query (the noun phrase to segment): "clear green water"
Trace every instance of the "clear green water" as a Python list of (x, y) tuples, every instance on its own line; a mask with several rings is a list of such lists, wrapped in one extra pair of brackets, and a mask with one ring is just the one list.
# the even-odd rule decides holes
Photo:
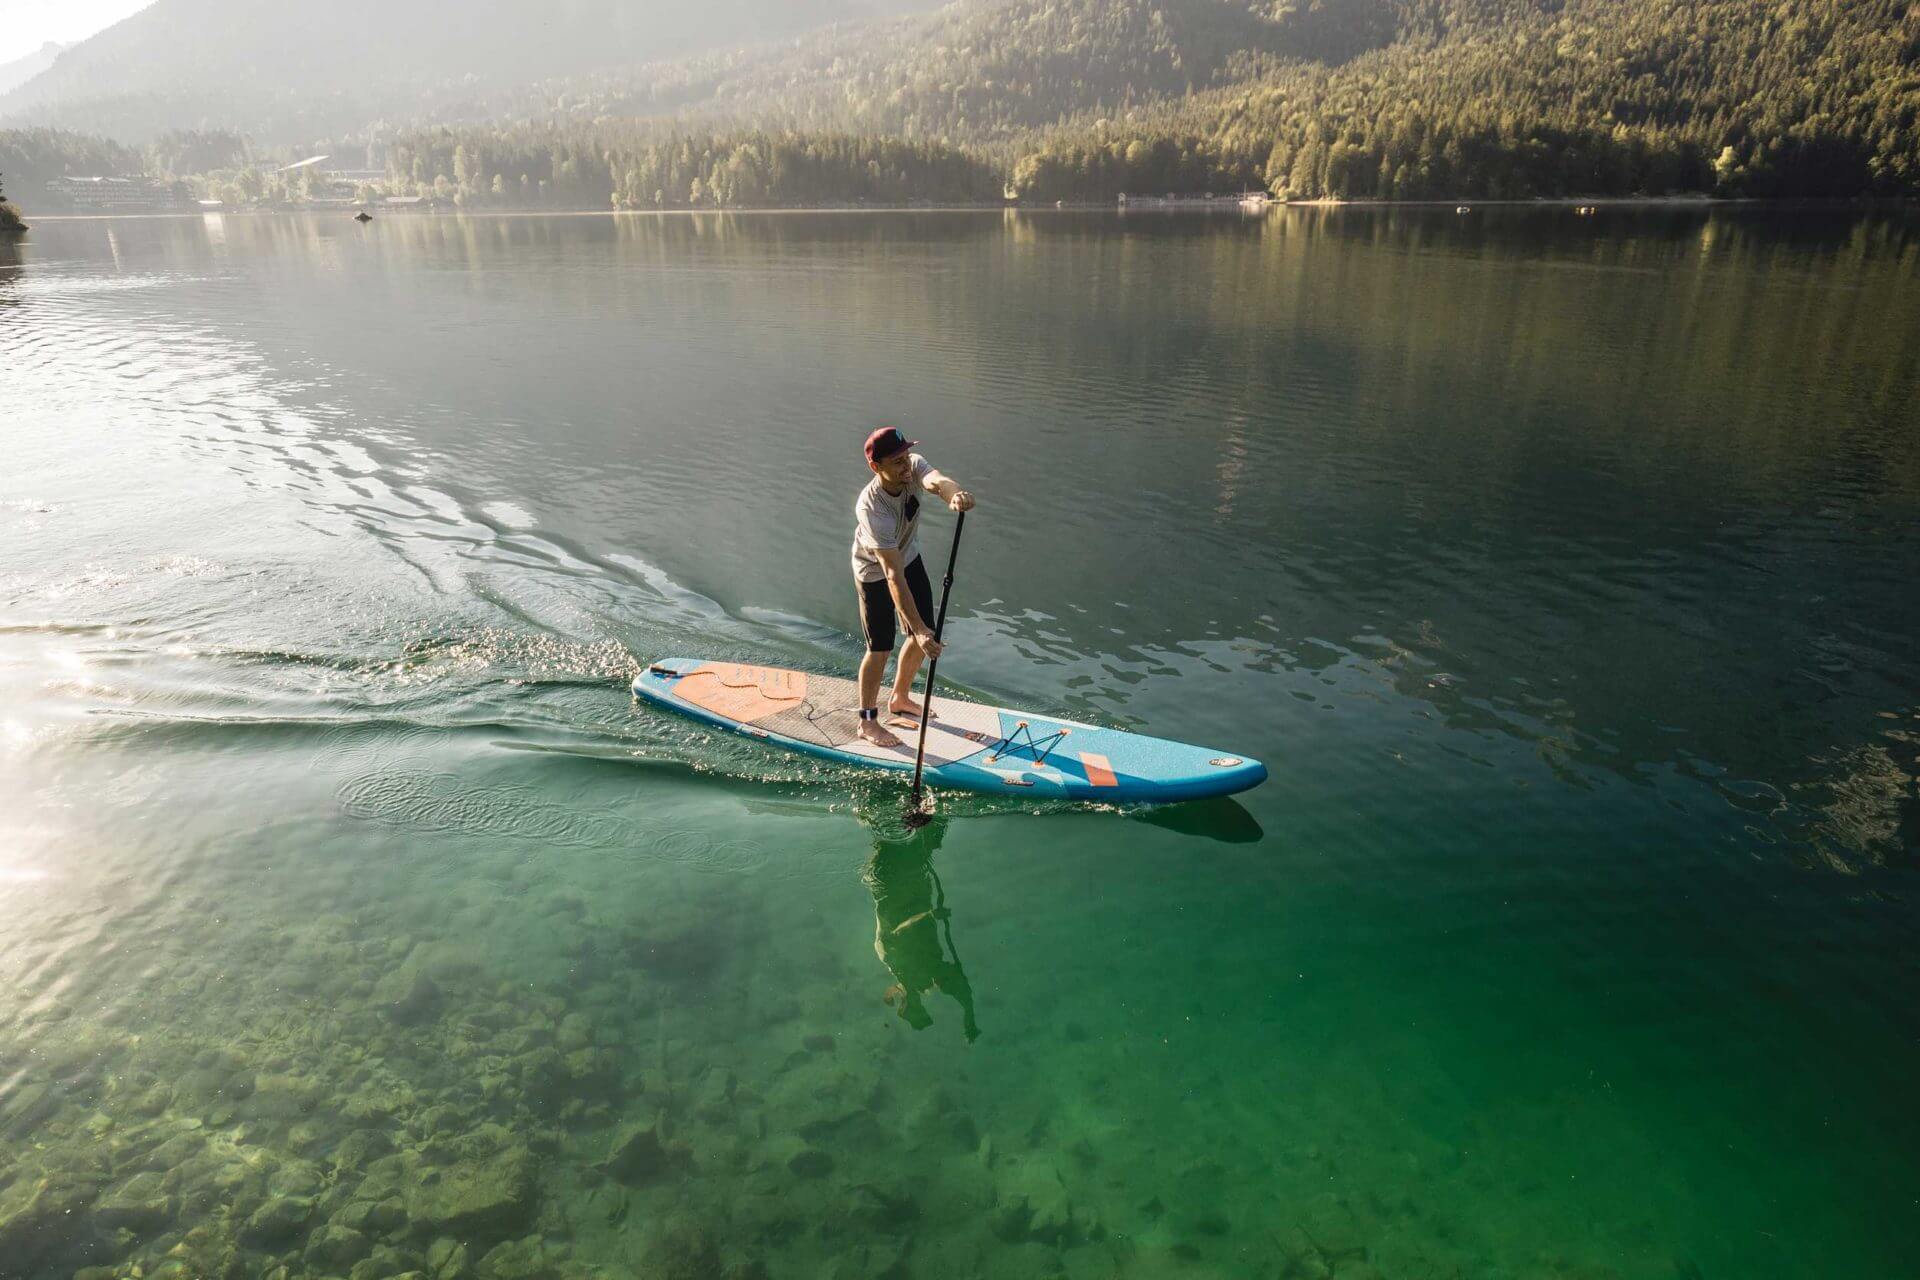
[[(1920, 1265), (1919, 983), (1920, 241), (1914, 222), (1835, 215), (1293, 212), (1258, 219), (992, 215), (43, 222), (0, 270), (0, 1276), (570, 1277), (1903, 1277)], [(941, 822), (917, 840), (898, 829), (899, 788), (714, 737), (630, 704), (624, 681), (646, 656), (701, 653), (840, 671), (857, 653), (845, 551), (862, 434), (896, 420), (983, 499), (966, 537), (943, 673), (978, 695), (1259, 755), (1274, 778), (1238, 801), (1131, 815), (943, 797)], [(921, 1031), (882, 1000), (897, 980), (925, 990)], [(944, 903), (951, 917), (909, 925), (878, 955), (875, 932)]]

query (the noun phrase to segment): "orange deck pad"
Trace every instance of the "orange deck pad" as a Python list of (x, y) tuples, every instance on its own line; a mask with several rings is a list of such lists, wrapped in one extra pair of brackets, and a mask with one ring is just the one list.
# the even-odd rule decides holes
[(1081, 753), (1080, 759), (1085, 769), (1089, 783), (1097, 787), (1110, 787), (1118, 785), (1108, 757), (1095, 753)]
[(806, 696), (806, 677), (805, 673), (740, 664), (709, 663), (688, 672), (675, 682), (674, 691), (680, 699), (720, 716), (741, 723), (753, 723), (788, 709)]

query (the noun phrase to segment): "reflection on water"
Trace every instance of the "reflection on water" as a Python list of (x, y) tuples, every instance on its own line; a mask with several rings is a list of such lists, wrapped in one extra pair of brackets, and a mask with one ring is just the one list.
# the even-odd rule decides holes
[[(1897, 1274), (1914, 1254), (1913, 1008), (1920, 797), (1914, 565), (1920, 562), (1920, 262), (1911, 218), (1711, 212), (1455, 218), (1402, 210), (1287, 210), (1262, 219), (1027, 215), (43, 221), (0, 265), (0, 920), (0, 1275), (476, 1276), (739, 1275), (1583, 1276)], [(1128, 814), (945, 796), (934, 828), (896, 831), (900, 789), (651, 712), (625, 692), (637, 662), (682, 652), (839, 672), (858, 654), (843, 557), (860, 437), (901, 420), (985, 499), (956, 580), (948, 675), (974, 696), (1239, 748), (1275, 764), (1271, 782), (1240, 799)]]
[(884, 994), (885, 1003), (914, 1030), (926, 1030), (935, 1021), (925, 1002), (936, 994), (952, 999), (961, 1014), (965, 1039), (970, 1043), (981, 1035), (975, 1012), (973, 991), (952, 940), (952, 910), (947, 906), (945, 888), (932, 862), (943, 841), (950, 819), (936, 816), (925, 826), (885, 834), (875, 825), (873, 852), (862, 878), (873, 897), (875, 916), (874, 951), (896, 981)]

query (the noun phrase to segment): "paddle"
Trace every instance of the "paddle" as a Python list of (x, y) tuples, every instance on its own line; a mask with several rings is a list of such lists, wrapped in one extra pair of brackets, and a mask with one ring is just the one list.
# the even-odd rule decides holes
[[(910, 829), (922, 828), (931, 820), (931, 815), (921, 810), (923, 769), (927, 727), (933, 716), (933, 693), (938, 659), (937, 655), (929, 658), (916, 755), (910, 805), (904, 824)], [(934, 633), (935, 643), (941, 643), (959, 544), (964, 525), (965, 510), (958, 513), (949, 561), (942, 585), (942, 592)]]

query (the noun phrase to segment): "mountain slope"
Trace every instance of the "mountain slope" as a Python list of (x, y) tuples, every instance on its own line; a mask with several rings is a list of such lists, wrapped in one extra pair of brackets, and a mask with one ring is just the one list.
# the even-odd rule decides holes
[(350, 128), (395, 109), (406, 111), (450, 85), (502, 84), (775, 39), (829, 24), (930, 7), (934, 0), (659, 0), (644, 6), (618, 0), (544, 0), (537, 4), (492, 0), (332, 0), (322, 5), (263, 4), (255, 0), (159, 0), (150, 7), (73, 47), (42, 73), (0, 97), (0, 120), (90, 129), (133, 141), (169, 127), (228, 127), (284, 138)]
[(60, 53), (71, 46), (49, 41), (44, 44), (37, 50), (23, 57), (0, 65), (0, 94), (4, 94), (17, 86), (25, 83), (49, 68)]
[(671, 112), (699, 125), (896, 135), (982, 148), (1015, 170), (1016, 187), (1035, 199), (1106, 199), (1121, 191), (1203, 190), (1266, 183), (1302, 196), (1425, 197), (1707, 191), (1777, 197), (1920, 193), (1920, 7), (1905, 0), (1015, 0), (973, 3), (855, 31), (828, 31), (781, 46), (545, 85), (546, 101), (517, 99), (512, 117), (594, 119)]

